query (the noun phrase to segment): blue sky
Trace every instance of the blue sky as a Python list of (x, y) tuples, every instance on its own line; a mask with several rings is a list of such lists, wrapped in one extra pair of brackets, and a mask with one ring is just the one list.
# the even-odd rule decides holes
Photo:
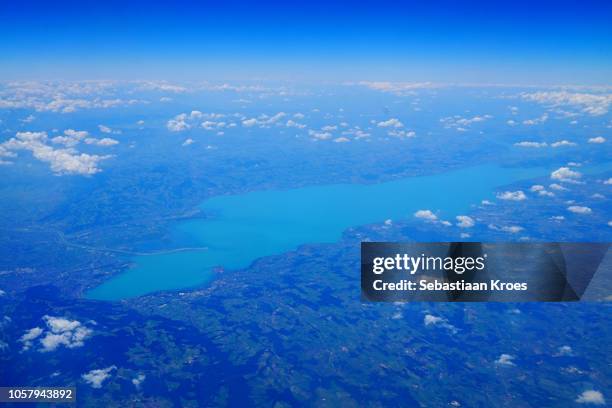
[(396, 2), (384, 0), (366, 3), (311, 1), (305, 4), (230, 1), (193, 4), (179, 1), (173, 3), (112, 1), (47, 2), (27, 1), (4, 3), (0, 8), (0, 51), (3, 61), (0, 65), (0, 79), (55, 78), (74, 79), (97, 78), (135, 79), (146, 78), (186, 79), (380, 80), (540, 84), (561, 83), (608, 84), (612, 74), (612, 3), (589, 1), (496, 2), (492, 1), (445, 2)]

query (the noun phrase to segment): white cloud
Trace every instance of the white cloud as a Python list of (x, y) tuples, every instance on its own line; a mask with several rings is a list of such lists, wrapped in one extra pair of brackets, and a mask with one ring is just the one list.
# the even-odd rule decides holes
[(29, 330), (19, 340), (24, 344), (23, 349), (28, 350), (32, 345), (34, 340), (38, 338), (41, 345), (40, 352), (47, 352), (55, 350), (62, 345), (68, 348), (74, 348), (84, 346), (84, 340), (91, 335), (92, 330), (83, 325), (78, 320), (70, 320), (65, 318), (46, 315), (43, 318), (48, 329), (44, 330), (38, 326)]
[(26, 118), (19, 120), (23, 123), (30, 123), (34, 121), (35, 120), (35, 116), (30, 114)]
[(269, 127), (271, 125), (275, 124), (288, 115), (284, 112), (280, 112), (272, 116), (269, 116), (265, 114), (260, 115), (258, 118), (254, 118), (246, 119), (241, 122), (244, 127), (252, 127), (258, 125), (263, 128)]
[(78, 320), (69, 320), (65, 318), (55, 317), (46, 315), (44, 318), (49, 329), (44, 337), (40, 341), (42, 347), (41, 351), (53, 351), (61, 345), (63, 345), (68, 348), (74, 348), (84, 346), (84, 340), (91, 335), (92, 330), (82, 325)]
[(427, 326), (437, 326), (448, 329), (449, 330), (454, 333), (456, 333), (457, 329), (452, 325), (448, 323), (447, 319), (429, 314), (424, 315), (424, 325)]
[(64, 131), (64, 136), (57, 136), (52, 138), (51, 141), (56, 144), (61, 144), (67, 147), (71, 147), (75, 146), (80, 143), (80, 141), (88, 137), (89, 133), (86, 131), (77, 131), (72, 129), (68, 129)]
[(347, 135), (353, 135), (356, 140), (369, 137), (371, 134), (364, 131), (357, 127), (355, 128), (342, 131), (342, 134), (346, 136)]
[(520, 191), (513, 191), (515, 192), (508, 191), (502, 192), (497, 194), (496, 197), (499, 199), (503, 200), (518, 201), (522, 201), (527, 199), (527, 197), (523, 191), (519, 190)]
[(378, 122), (377, 125), (379, 127), (387, 127), (400, 128), (404, 126), (403, 123), (396, 118), (391, 118), (391, 119), (384, 121)]
[(586, 390), (577, 397), (576, 401), (577, 403), (586, 404), (601, 405), (605, 405), (606, 403), (605, 399), (602, 393), (598, 391), (594, 390)]
[(146, 378), (147, 377), (143, 374), (141, 372), (138, 376), (132, 379), (132, 384), (137, 388), (139, 388), (142, 383)]
[(20, 339), (19, 341), (23, 343), (23, 350), (28, 350), (32, 345), (33, 340), (37, 338), (43, 333), (43, 329), (39, 327), (34, 327), (34, 328), (27, 330), (24, 334)]
[(200, 126), (205, 129), (207, 130), (211, 130), (215, 128), (217, 124), (215, 123), (217, 122), (209, 121), (208, 120), (203, 122), (202, 122)]
[(329, 132), (325, 132), (319, 131), (309, 130), (309, 135), (315, 139), (320, 140), (326, 140), (332, 138), (332, 134)]
[(549, 189), (550, 188), (554, 190), (561, 191), (567, 191), (569, 190), (565, 187), (561, 185), (556, 183), (553, 183), (549, 185)]
[(458, 115), (454, 115), (456, 116), (442, 118), (440, 121), (444, 126), (446, 128), (454, 128), (459, 131), (466, 131), (469, 129), (465, 129), (475, 123), (482, 122), (492, 118), (494, 116), (488, 115), (477, 115), (471, 118), (464, 118)]
[(530, 191), (538, 193), (538, 195), (542, 196), (553, 197), (554, 195), (554, 193), (547, 191), (544, 186), (540, 185), (533, 185), (530, 189)]
[(515, 146), (520, 147), (537, 148), (548, 147), (547, 143), (543, 142), (526, 141), (522, 141), (514, 144)]
[(257, 125), (257, 119), (253, 118), (245, 120), (242, 121), (242, 125), (245, 127), (251, 127)]
[(99, 130), (103, 133), (112, 134), (120, 134), (121, 132), (122, 131), (116, 130), (114, 130), (107, 126), (103, 125), (98, 125)]
[(417, 218), (422, 219), (430, 221), (435, 221), (439, 218), (430, 210), (419, 210), (414, 213), (414, 216)]
[(186, 139), (182, 144), (182, 146), (188, 146), (194, 143), (194, 140), (190, 138)]
[(333, 142), (340, 143), (345, 143), (350, 141), (351, 140), (345, 137), (340, 137), (335, 139), (334, 138)]
[(519, 226), (502, 226), (500, 227), (493, 224), (489, 224), (488, 227), (493, 230), (505, 232), (514, 234), (520, 232), (524, 230), (524, 228)]
[(99, 162), (111, 156), (102, 156), (80, 153), (71, 147), (60, 149), (55, 149), (47, 144), (48, 137), (46, 132), (18, 132), (15, 137), (8, 140), (0, 145), (5, 150), (29, 150), (35, 158), (43, 162), (49, 163), (51, 170), (58, 175), (71, 174), (92, 175), (102, 171), (97, 167)]
[(572, 346), (565, 345), (558, 348), (558, 355), (571, 355), (573, 351), (571, 347)]
[(53, 332), (58, 333), (69, 331), (71, 331), (81, 326), (80, 322), (76, 320), (69, 320), (65, 318), (60, 318), (47, 315), (43, 317), (47, 324), (47, 325)]
[(604, 181), (603, 180), (603, 184), (608, 185), (612, 185), (612, 178), (610, 178)]
[(179, 132), (190, 129), (192, 127), (184, 120), (186, 119), (178, 119), (178, 116), (177, 118), (169, 120), (166, 125), (169, 130), (173, 132)]
[(409, 130), (391, 130), (387, 132), (389, 136), (403, 138), (411, 138), (416, 136), (416, 132)]
[(578, 179), (580, 179), (582, 175), (579, 172), (572, 170), (568, 167), (562, 167), (554, 171), (550, 174), (551, 179), (558, 180), (564, 182), (576, 183)]
[(458, 221), (457, 226), (461, 228), (470, 228), (474, 226), (475, 222), (471, 217), (463, 215), (460, 215), (456, 217), (457, 221)]
[(547, 121), (549, 116), (547, 115), (549, 114), (545, 113), (544, 114), (537, 118), (526, 120), (525, 119), (522, 123), (525, 125), (530, 126), (541, 124)]
[(606, 139), (604, 137), (600, 136), (596, 137), (590, 138), (588, 140), (588, 143), (595, 144), (600, 144), (605, 143)]
[(612, 94), (600, 94), (578, 93), (563, 91), (548, 92), (544, 91), (543, 92), (527, 93), (523, 93), (519, 96), (526, 100), (548, 105), (552, 107), (571, 106), (579, 109), (584, 113), (594, 116), (598, 116), (606, 114), (612, 101)]
[(551, 144), (551, 147), (556, 148), (561, 147), (565, 147), (576, 146), (576, 143), (565, 140), (560, 140), (562, 141), (558, 141)]
[(87, 144), (99, 146), (106, 147), (115, 145), (120, 143), (116, 139), (108, 138), (97, 139), (93, 138), (88, 138), (83, 141)]
[(102, 387), (103, 382), (110, 377), (110, 373), (118, 367), (113, 365), (103, 369), (95, 369), (88, 372), (82, 375), (83, 380), (94, 388), (98, 389)]
[(286, 124), (287, 127), (294, 127), (300, 129), (302, 129), (306, 127), (306, 125), (302, 124), (301, 124), (290, 119), (290, 120), (287, 121)]
[(571, 212), (578, 214), (591, 214), (592, 212), (591, 208), (584, 206), (569, 206), (567, 209)]
[(276, 123), (282, 119), (286, 116), (286, 112), (280, 112), (270, 117), (265, 116), (267, 115), (263, 115), (261, 116), (265, 119), (261, 122), (264, 124), (272, 124)]
[(501, 354), (497, 360), (495, 362), (496, 365), (507, 366), (515, 366), (515, 363), (512, 361), (516, 358), (514, 356), (507, 354)]
[(443, 318), (428, 314), (427, 313), (424, 317), (424, 323), (426, 326), (433, 325), (440, 323), (446, 320)]
[(139, 90), (160, 91), (176, 93), (182, 93), (187, 92), (187, 88), (177, 85), (171, 84), (165, 81), (142, 81), (139, 87), (135, 89)]
[(77, 82), (55, 81), (15, 81), (4, 84), (0, 89), (0, 109), (33, 109), (39, 112), (52, 112), (71, 113), (81, 109), (104, 109), (131, 105), (139, 103), (146, 103), (145, 101), (132, 99), (127, 100), (108, 96), (116, 91), (116, 83), (112, 81), (89, 81)]
[(398, 82), (366, 81), (362, 81), (351, 85), (358, 85), (365, 86), (370, 89), (383, 92), (388, 92), (400, 95), (412, 94), (416, 90), (420, 89), (424, 89), (437, 88), (441, 86), (430, 82), (414, 83)]

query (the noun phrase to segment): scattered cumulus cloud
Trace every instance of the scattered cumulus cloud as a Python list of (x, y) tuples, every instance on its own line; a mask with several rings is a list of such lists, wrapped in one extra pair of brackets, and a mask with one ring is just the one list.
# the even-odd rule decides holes
[(119, 141), (115, 139), (106, 137), (106, 138), (99, 139), (91, 138), (85, 138), (84, 142), (89, 145), (93, 145), (97, 146), (106, 147), (115, 145), (119, 144)]
[(70, 320), (66, 318), (46, 315), (43, 318), (46, 324), (46, 331), (39, 327), (35, 327), (27, 331), (20, 339), (23, 344), (23, 349), (27, 350), (31, 348), (35, 339), (39, 339), (40, 347), (39, 351), (44, 352), (48, 352), (56, 350), (59, 346), (64, 346), (68, 348), (76, 348), (84, 345), (84, 340), (92, 334), (92, 330), (82, 324), (76, 320)]
[(582, 113), (594, 116), (600, 116), (606, 114), (612, 101), (612, 94), (579, 93), (564, 91), (543, 91), (532, 93), (523, 93), (519, 96), (525, 100), (540, 103), (552, 108), (563, 107), (570, 107), (578, 109)]
[(429, 221), (434, 221), (438, 220), (438, 217), (430, 210), (419, 210), (414, 213), (415, 218), (423, 219)]
[[(48, 136), (46, 132), (18, 132), (16, 136), (1, 144), (0, 145), (0, 152), (11, 152), (23, 150), (30, 151), (37, 160), (48, 163), (52, 171), (58, 175), (80, 174), (81, 175), (92, 175), (101, 171), (98, 165), (100, 161), (110, 158), (112, 156), (105, 156), (93, 155), (79, 152), (72, 147), (61, 148), (57, 149), (49, 145)], [(68, 135), (66, 130), (66, 137), (56, 141), (56, 143), (61, 143), (67, 146), (72, 146), (72, 142), (67, 139), (76, 140)]]
[(567, 208), (568, 210), (569, 211), (576, 214), (583, 214), (581, 215), (591, 214), (592, 212), (591, 208), (584, 206), (580, 206), (572, 205)]
[(494, 224), (490, 224), (489, 223), (488, 228), (492, 230), (510, 233), (515, 234), (520, 232), (524, 230), (524, 228), (519, 226), (498, 226)]
[(416, 136), (416, 132), (415, 132), (411, 130), (398, 130), (394, 129), (387, 132), (388, 135), (393, 137), (402, 138), (411, 138)]
[(141, 372), (138, 376), (132, 379), (132, 384), (137, 388), (139, 388), (142, 383), (146, 378), (147, 377), (143, 374)]
[(575, 183), (582, 177), (581, 173), (570, 169), (569, 167), (560, 167), (560, 168), (552, 172), (550, 176), (552, 180), (557, 180), (562, 182)]
[(447, 329), (456, 334), (457, 330), (454, 326), (449, 323), (447, 319), (437, 316), (429, 314), (424, 315), (424, 325), (427, 326), (435, 326)]
[(605, 399), (602, 393), (598, 391), (594, 390), (586, 390), (579, 395), (575, 401), (578, 403), (582, 404), (605, 405), (606, 403)]
[(502, 200), (517, 201), (522, 201), (527, 199), (527, 197), (523, 191), (519, 190), (520, 191), (507, 191), (499, 193), (496, 196), (497, 198)]
[(122, 132), (118, 130), (114, 130), (107, 126), (103, 125), (98, 125), (100, 132), (108, 134), (119, 134)]
[(543, 142), (526, 141), (522, 141), (514, 144), (514, 146), (520, 147), (535, 148), (541, 148), (546, 147), (549, 145), (547, 143)]
[(333, 135), (329, 132), (310, 130), (309, 129), (308, 133), (311, 137), (317, 140), (324, 140), (331, 139)]
[(561, 185), (556, 183), (553, 183), (549, 185), (549, 188), (558, 191), (568, 191), (569, 189)]
[(531, 126), (541, 124), (547, 121), (549, 117), (550, 116), (546, 113), (545, 113), (540, 116), (540, 117), (532, 119), (524, 120), (522, 123), (527, 126)]
[(251, 127), (257, 125), (257, 119), (253, 118), (245, 120), (242, 121), (242, 125), (245, 127)]
[(413, 95), (416, 90), (438, 88), (441, 86), (430, 82), (411, 83), (405, 82), (394, 82), (372, 81), (362, 81), (355, 84), (348, 84), (351, 85), (357, 85), (364, 86), (370, 89), (378, 91), (392, 93), (398, 95)]
[(456, 216), (457, 222), (458, 220), (457, 226), (461, 228), (470, 228), (474, 226), (475, 225), (475, 221), (471, 217), (464, 215), (458, 215), (460, 216)]
[(459, 115), (456, 115), (451, 117), (447, 117), (440, 119), (440, 121), (446, 129), (454, 128), (458, 131), (467, 131), (470, 126), (475, 123), (483, 122), (489, 119), (493, 118), (493, 115), (477, 115), (470, 118), (465, 118)]
[(114, 365), (101, 369), (95, 369), (88, 372), (82, 375), (82, 379), (92, 387), (97, 389), (101, 388), (103, 384), (110, 376), (112, 371), (116, 370), (118, 368)]
[(562, 147), (569, 147), (578, 145), (576, 143), (565, 140), (560, 140), (562, 141), (558, 141), (551, 144), (551, 147), (555, 148)]
[(386, 127), (400, 128), (404, 127), (403, 123), (396, 118), (391, 118), (391, 119), (384, 121), (378, 122), (377, 125), (379, 127), (388, 128)]
[(38, 327), (34, 327), (26, 331), (19, 341), (23, 343), (23, 350), (27, 350), (31, 348), (33, 340), (37, 338), (42, 334), (44, 330), (42, 328)]
[(285, 123), (286, 127), (292, 127), (300, 129), (303, 129), (307, 126), (304, 124), (302, 124), (290, 119)]
[(495, 362), (496, 365), (503, 366), (515, 366), (515, 363), (512, 361), (515, 360), (515, 357), (509, 354), (501, 354), (497, 360)]
[(564, 346), (560, 346), (558, 349), (558, 351), (557, 355), (562, 356), (572, 355), (573, 351), (571, 346), (565, 345)]
[(540, 196), (542, 196), (553, 197), (555, 194), (549, 191), (547, 191), (543, 185), (533, 185), (532, 187), (531, 185), (530, 191), (536, 193)]
[(606, 140), (604, 137), (600, 136), (596, 137), (590, 138), (588, 140), (588, 143), (595, 144), (602, 144), (606, 142)]
[(85, 138), (89, 137), (89, 133), (86, 131), (78, 131), (70, 129), (65, 130), (63, 135), (54, 137), (50, 140), (55, 144), (61, 144), (67, 147), (71, 147), (75, 146), (81, 142)]

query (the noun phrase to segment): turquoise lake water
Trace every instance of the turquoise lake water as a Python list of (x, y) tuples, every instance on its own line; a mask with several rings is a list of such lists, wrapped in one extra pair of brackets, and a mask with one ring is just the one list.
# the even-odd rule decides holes
[(88, 292), (88, 299), (115, 300), (133, 297), (157, 291), (187, 288), (205, 283), (213, 278), (212, 268), (219, 265), (227, 269), (245, 268), (257, 258), (290, 251), (305, 243), (336, 243), (347, 228), (392, 219), (396, 220), (412, 218), (415, 211), (426, 208), (440, 213), (441, 218), (454, 221), (454, 216), (467, 213), (471, 205), (486, 199), (492, 199), (496, 188), (521, 180), (549, 174), (544, 168), (509, 168), (487, 165), (447, 172), (442, 174), (409, 178), (378, 184), (345, 184), (307, 187), (292, 190), (255, 192), (238, 195), (213, 197), (200, 205), (205, 214), (215, 214), (211, 219), (193, 220), (177, 223), (175, 233), (184, 235), (208, 250), (196, 250), (134, 257), (135, 266)]

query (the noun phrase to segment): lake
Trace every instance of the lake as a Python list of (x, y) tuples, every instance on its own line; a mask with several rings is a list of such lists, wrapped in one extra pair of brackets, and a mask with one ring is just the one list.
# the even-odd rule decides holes
[(178, 222), (173, 233), (178, 236), (185, 236), (205, 249), (137, 256), (133, 260), (135, 266), (88, 292), (85, 297), (102, 300), (119, 300), (162, 290), (175, 290), (203, 284), (212, 279), (215, 265), (230, 269), (244, 268), (258, 258), (287, 252), (307, 243), (333, 243), (340, 239), (343, 231), (350, 227), (385, 221), (412, 218), (415, 210), (430, 209), (435, 212), (439, 211), (442, 218), (453, 221), (455, 216), (467, 213), (472, 205), (484, 199), (492, 199), (496, 188), (521, 180), (549, 174), (544, 168), (507, 168), (491, 165), (484, 165), (434, 175), (413, 177), (377, 184), (344, 184), (308, 187), (278, 191), (265, 191), (214, 197), (202, 203), (200, 209), (211, 218)]

